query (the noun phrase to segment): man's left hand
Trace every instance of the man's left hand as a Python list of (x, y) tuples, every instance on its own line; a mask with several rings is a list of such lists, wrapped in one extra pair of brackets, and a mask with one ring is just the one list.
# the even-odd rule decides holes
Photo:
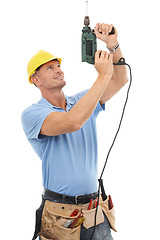
[(108, 48), (110, 49), (114, 48), (117, 44), (118, 43), (117, 38), (118, 34), (116, 28), (113, 29), (115, 29), (115, 33), (110, 35), (108, 34), (112, 31), (113, 25), (111, 24), (107, 24), (101, 23), (103, 24), (97, 23), (95, 28), (94, 29), (96, 37), (106, 43)]

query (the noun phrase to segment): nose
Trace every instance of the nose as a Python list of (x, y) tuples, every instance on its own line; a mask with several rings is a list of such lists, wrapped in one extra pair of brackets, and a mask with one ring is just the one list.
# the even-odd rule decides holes
[(56, 74), (57, 73), (61, 73), (62, 72), (61, 69), (57, 68)]
[(64, 75), (63, 71), (59, 68), (60, 69), (57, 69), (55, 77), (56, 75), (56, 77), (59, 76), (64, 76)]
[(56, 72), (57, 73), (62, 73), (62, 71), (60, 67), (57, 67)]

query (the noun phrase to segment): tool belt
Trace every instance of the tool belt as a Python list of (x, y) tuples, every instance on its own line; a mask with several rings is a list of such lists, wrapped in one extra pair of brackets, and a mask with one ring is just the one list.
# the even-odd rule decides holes
[(75, 196), (69, 196), (64, 194), (60, 194), (49, 190), (48, 189), (44, 189), (44, 193), (43, 195), (44, 197), (52, 200), (52, 199), (55, 200), (59, 201), (63, 203), (74, 204), (84, 204), (89, 203), (92, 198), (93, 200), (97, 198), (98, 194), (97, 192), (91, 194), (85, 195), (78, 195), (74, 197)]
[[(94, 226), (94, 220), (95, 216), (96, 208), (88, 210), (90, 199), (97, 199), (97, 193), (86, 195), (79, 195), (75, 197), (65, 195), (56, 193), (49, 190), (45, 189), (40, 208), (36, 210), (36, 223), (35, 232), (32, 240), (36, 239), (40, 235), (42, 240), (52, 239), (53, 240), (80, 240), (80, 233), (81, 225), (74, 228), (67, 228), (63, 225), (68, 221), (73, 221), (82, 213), (85, 219), (83, 225), (86, 229), (90, 228)], [(97, 213), (96, 221), (96, 225), (104, 222), (104, 212), (108, 220), (111, 228), (116, 232), (115, 225), (115, 221), (114, 206), (109, 211), (109, 198), (107, 195), (107, 198), (104, 202), (100, 196), (99, 203)], [(80, 210), (76, 216), (70, 217), (71, 213), (76, 209)], [(62, 203), (52, 202), (55, 200), (62, 201)]]

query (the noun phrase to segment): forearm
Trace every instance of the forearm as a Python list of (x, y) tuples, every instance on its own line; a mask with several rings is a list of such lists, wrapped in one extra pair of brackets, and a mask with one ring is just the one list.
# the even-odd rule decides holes
[[(110, 25), (102, 23), (103, 24), (97, 23), (95, 29), (94, 28), (96, 36), (96, 37), (103, 41), (107, 46), (107, 48), (111, 49), (115, 47), (117, 45), (118, 41), (118, 33), (115, 27), (115, 33), (113, 34), (109, 34), (112, 30), (113, 26), (111, 23)], [(116, 85), (118, 84), (119, 86), (118, 86), (115, 88), (120, 87), (121, 84), (122, 85), (123, 85), (128, 81), (127, 74), (126, 66), (122, 65), (120, 66), (114, 66), (114, 70), (113, 72), (112, 79)], [(113, 53), (110, 54), (113, 55), (113, 62), (116, 63), (117, 63), (120, 58), (123, 57), (120, 47)]]
[(104, 91), (110, 79), (108, 76), (98, 76), (97, 80), (95, 82), (88, 92), (78, 101), (70, 111), (70, 118), (72, 118), (77, 122), (79, 127), (77, 128), (81, 128), (91, 115), (96, 107)]
[[(114, 64), (113, 74), (108, 85), (107, 85), (103, 94), (100, 100), (100, 104), (102, 104), (106, 102), (111, 98), (127, 83), (128, 79), (127, 74), (127, 70), (125, 65), (119, 65), (121, 66), (115, 65)], [(120, 60), (119, 59), (123, 57), (122, 53), (120, 48), (118, 48), (115, 53), (111, 53), (113, 56), (113, 62), (116, 63)]]
[(90, 89), (75, 105), (70, 112), (71, 115), (75, 120), (78, 124), (79, 128), (81, 128), (85, 122), (86, 122), (93, 112), (101, 98), (111, 78), (113, 71), (113, 57), (106, 52), (100, 50), (95, 53), (95, 64), (94, 66), (98, 73), (98, 78)]
[[(113, 81), (118, 82), (122, 82), (120, 83), (124, 84), (128, 81), (127, 70), (126, 66), (124, 65), (119, 65), (121, 66), (114, 65), (114, 69), (112, 77)], [(119, 60), (119, 59), (123, 57), (122, 50), (121, 52), (120, 46), (115, 52), (111, 53), (113, 56), (113, 63), (117, 63)]]

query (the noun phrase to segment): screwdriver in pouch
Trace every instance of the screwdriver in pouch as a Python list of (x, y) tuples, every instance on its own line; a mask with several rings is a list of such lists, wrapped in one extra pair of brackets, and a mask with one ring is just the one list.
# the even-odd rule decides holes
[(91, 198), (89, 205), (88, 210), (91, 210), (92, 202), (93, 200)]
[(78, 227), (79, 226), (84, 222), (85, 218), (82, 216), (76, 223), (73, 227), (74, 228)]
[(63, 226), (63, 227), (68, 228), (69, 228), (72, 223), (72, 222), (73, 221), (69, 220), (66, 222), (65, 223)]
[[(69, 220), (66, 222), (65, 223), (63, 226), (63, 227), (68, 228), (69, 228), (72, 223), (72, 222), (73, 221)], [(76, 217), (74, 216), (78, 215), (79, 211), (80, 210), (76, 209), (71, 213), (70, 217)]]
[(79, 211), (80, 210), (76, 209), (71, 213), (70, 217), (74, 217), (74, 216), (78, 215)]
[(109, 209), (110, 211), (113, 207), (113, 203), (112, 200), (111, 195), (109, 195), (108, 204)]
[(96, 199), (94, 204), (94, 208), (96, 208), (97, 207), (98, 199)]
[(80, 225), (84, 220), (83, 213), (81, 213), (72, 223), (69, 227), (72, 228), (74, 228)]

